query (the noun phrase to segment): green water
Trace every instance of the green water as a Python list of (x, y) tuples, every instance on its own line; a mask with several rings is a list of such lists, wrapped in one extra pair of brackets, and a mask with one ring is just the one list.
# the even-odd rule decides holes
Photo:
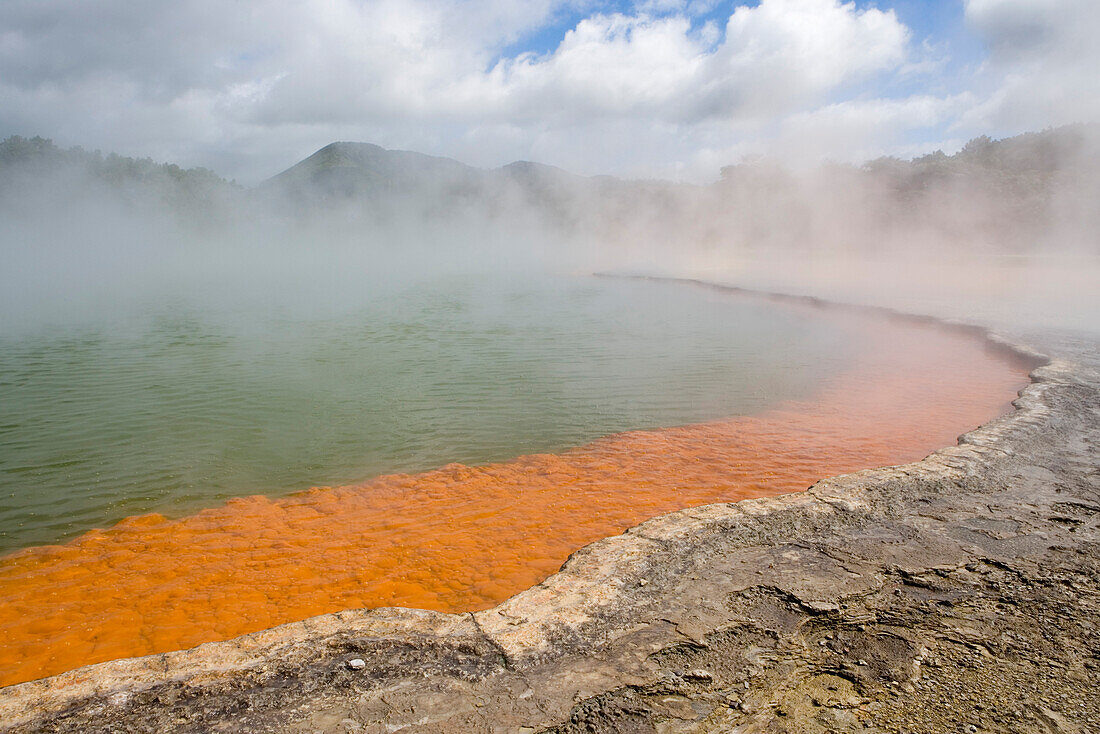
[(534, 452), (554, 452), (617, 431), (681, 424), (758, 411), (784, 399), (803, 397), (844, 364), (845, 336), (840, 326), (774, 304), (673, 284), (582, 278), (511, 278), (500, 275), (426, 278), (408, 286), (376, 284), (315, 303), (294, 302), (269, 292), (262, 298), (150, 298), (130, 307), (0, 333), (0, 550), (54, 542), (133, 514), (154, 511), (176, 516), (215, 504), (226, 497), (260, 493), (279, 495), (313, 486), (353, 483), (382, 473), (423, 470), (449, 462), (482, 463)]

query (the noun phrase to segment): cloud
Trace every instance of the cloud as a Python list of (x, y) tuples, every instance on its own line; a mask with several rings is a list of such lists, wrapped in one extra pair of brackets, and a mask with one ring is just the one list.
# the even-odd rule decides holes
[(824, 92), (859, 79), (873, 72), (896, 68), (906, 59), (909, 32), (893, 12), (871, 8), (860, 11), (852, 3), (826, 2), (819, 0), (772, 0), (754, 8), (738, 7), (728, 21), (725, 43), (716, 55), (720, 78), (725, 82), (751, 80), (757, 89), (769, 89), (792, 101), (814, 98)]
[[(699, 167), (716, 154), (774, 148), (798, 134), (851, 151), (856, 136), (888, 149), (899, 144), (897, 131), (933, 126), (1030, 123), (1056, 107), (1059, 120), (1082, 111), (1058, 100), (1056, 80), (1070, 80), (1096, 104), (1096, 81), (1078, 58), (1097, 59), (1081, 17), (1097, 18), (1093, 0), (969, 0), (966, 19), (992, 48), (983, 90), (913, 90), (940, 70), (913, 47), (910, 32), (893, 11), (836, 0), (762, 0), (718, 16), (712, 0), (647, 0), (612, 13), (598, 0), (257, 0), (247, 3), (186, 0), (134, 3), (127, 0), (6, 0), (0, 4), (0, 134), (45, 134), (61, 141), (204, 166), (251, 181), (269, 175), (334, 139), (354, 139), (460, 157), (478, 165), (495, 165), (517, 158), (538, 158), (588, 173), (715, 175)], [(524, 52), (533, 36), (554, 37), (562, 40)], [(891, 82), (905, 79), (905, 94), (890, 94)]]
[[(814, 160), (823, 156), (849, 162), (861, 162), (872, 158), (891, 148), (896, 149), (895, 139), (906, 132), (937, 127), (954, 120), (974, 104), (971, 93), (942, 97), (931, 95), (914, 95), (899, 99), (850, 100), (795, 114), (784, 120), (774, 142), (775, 154), (798, 160)], [(910, 155), (925, 153), (931, 148), (940, 147), (942, 140), (934, 144), (914, 147), (906, 151)]]
[[(450, 43), (440, 26), (445, 15), (410, 25), (398, 44), (389, 36), (378, 37), (376, 19), (341, 18), (311, 34), (325, 42), (287, 50), (290, 70), (256, 111), (258, 121), (318, 124), (368, 119), (420, 121), (435, 118), (469, 123), (481, 120), (574, 123), (611, 115), (693, 122), (709, 117), (777, 114), (812, 100), (839, 85), (899, 64), (905, 55), (907, 31), (890, 11), (863, 10), (831, 0), (765, 0), (758, 8), (738, 7), (723, 32), (709, 23), (697, 28), (688, 15), (600, 14), (581, 19), (552, 53), (542, 56), (526, 53), (504, 59), (484, 71), (481, 47)], [(321, 47), (339, 49), (326, 55)]]
[(573, 114), (615, 114), (689, 123), (717, 117), (744, 118), (777, 115), (815, 100), (840, 85), (899, 64), (904, 59), (908, 33), (893, 14), (875, 9), (860, 11), (832, 0), (767, 0), (755, 8), (738, 7), (728, 21), (720, 41), (717, 29), (707, 25), (695, 30), (687, 16), (656, 17), (599, 16), (580, 22), (551, 57), (543, 59), (522, 58), (494, 69), (505, 94), (528, 104), (542, 99), (541, 107), (570, 110)]
[(966, 0), (966, 20), (990, 48), (990, 57), (982, 73), (986, 93), (984, 99), (959, 120), (959, 127), (971, 130), (1002, 130), (1013, 132), (1047, 126), (1100, 119), (1100, 50), (1096, 37), (1100, 31), (1100, 4), (1092, 0)]

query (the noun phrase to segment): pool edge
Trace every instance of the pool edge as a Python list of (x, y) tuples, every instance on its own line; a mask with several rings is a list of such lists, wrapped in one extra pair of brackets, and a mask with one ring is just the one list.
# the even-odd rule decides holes
[[(980, 469), (984, 459), (996, 459), (1011, 436), (1050, 419), (1053, 408), (1043, 398), (1048, 392), (1073, 383), (1079, 367), (1072, 361), (1051, 358), (1030, 347), (975, 324), (905, 313), (883, 307), (841, 304), (810, 297), (756, 291), (702, 281), (664, 278), (726, 290), (830, 307), (877, 311), (896, 317), (963, 330), (1030, 364), (1029, 382), (1013, 402), (1014, 410), (960, 436), (958, 445), (941, 448), (919, 461), (895, 467), (884, 467), (823, 479), (801, 493), (688, 508), (656, 517), (615, 536), (596, 541), (571, 554), (558, 573), (492, 608), (471, 614), (452, 614), (396, 608), (346, 611), (319, 616), (187, 650), (105, 662), (77, 668), (61, 674), (0, 689), (0, 720), (5, 728), (21, 727), (92, 701), (109, 708), (144, 704), (134, 698), (167, 682), (199, 689), (216, 681), (220, 687), (235, 679), (256, 679), (297, 665), (330, 664), (348, 656), (347, 645), (328, 643), (355, 638), (421, 645), (429, 643), (448, 648), (472, 647), (482, 657), (498, 657), (502, 668), (513, 668), (575, 652), (593, 644), (590, 632), (620, 603), (645, 604), (644, 561), (654, 547), (711, 528), (761, 522), (789, 511), (814, 514), (857, 513), (868, 506), (870, 486), (886, 481), (956, 477)], [(492, 674), (480, 669), (473, 674)]]

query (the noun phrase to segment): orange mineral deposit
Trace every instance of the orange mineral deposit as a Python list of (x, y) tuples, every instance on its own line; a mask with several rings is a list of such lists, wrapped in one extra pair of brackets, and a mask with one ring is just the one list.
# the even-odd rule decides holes
[(1025, 366), (990, 348), (973, 335), (900, 319), (848, 315), (862, 320), (856, 353), (847, 371), (822, 383), (812, 399), (786, 403), (764, 413), (687, 426), (616, 434), (557, 455), (538, 454), (486, 466), (447, 465), (421, 474), (381, 476), (356, 486), (316, 489), (278, 499), (247, 496), (178, 520), (152, 515), (130, 518), (107, 530), (89, 532), (67, 544), (26, 549), (0, 559), (0, 684), (6, 685), (63, 672), (75, 665), (181, 649), (324, 613), (360, 607), (402, 606), (465, 612), (489, 607), (553, 574), (573, 550), (653, 517), (683, 507), (798, 491), (829, 475), (915, 460), (1004, 411), (1026, 381)]

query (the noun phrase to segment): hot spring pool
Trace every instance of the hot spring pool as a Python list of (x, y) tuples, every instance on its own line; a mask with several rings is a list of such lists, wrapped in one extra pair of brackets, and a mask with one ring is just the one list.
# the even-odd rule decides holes
[(0, 477), (3, 487), (0, 527), (8, 553), (0, 561), (0, 686), (103, 660), (179, 649), (341, 609), (393, 605), (462, 612), (492, 606), (553, 573), (573, 550), (660, 514), (689, 506), (802, 490), (823, 476), (915, 460), (1005, 410), (1026, 379), (1026, 369), (969, 333), (872, 312), (783, 302), (673, 283), (575, 278), (522, 280), (458, 276), (401, 286), (380, 286), (325, 302), (289, 305), (287, 299), (187, 299), (136, 315), (93, 318), (5, 335), (0, 353)]
[(189, 298), (143, 304), (144, 312), (114, 313), (0, 338), (0, 552), (57, 541), (144, 512), (180, 515), (231, 497), (261, 493), (275, 496), (315, 486), (347, 484), (385, 473), (426, 470), (450, 462), (481, 464), (535, 452), (554, 452), (624, 430), (677, 425), (759, 411), (784, 400), (802, 398), (843, 369), (852, 341), (842, 326), (767, 304), (674, 285), (586, 278), (516, 280), (453, 276), (400, 287), (376, 284), (359, 294), (343, 294), (331, 304)]

